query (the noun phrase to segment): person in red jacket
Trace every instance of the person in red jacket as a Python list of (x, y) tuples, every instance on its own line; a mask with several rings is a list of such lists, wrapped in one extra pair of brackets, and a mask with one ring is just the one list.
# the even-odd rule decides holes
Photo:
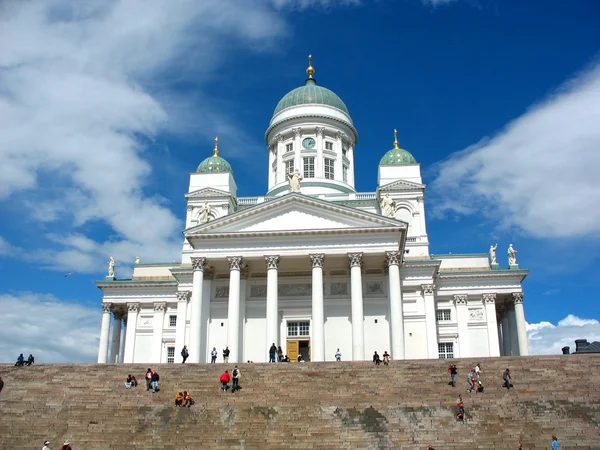
[(225, 371), (222, 375), (221, 374), (220, 381), (222, 384), (222, 391), (227, 391), (229, 388), (229, 383), (231, 379), (230, 375), (226, 369)]

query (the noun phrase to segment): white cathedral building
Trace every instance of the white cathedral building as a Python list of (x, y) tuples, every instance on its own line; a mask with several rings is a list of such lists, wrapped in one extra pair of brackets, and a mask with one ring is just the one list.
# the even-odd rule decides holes
[(239, 197), (232, 166), (219, 153), (217, 139), (212, 156), (206, 158), (190, 176), (181, 263), (141, 263), (136, 259), (131, 279), (115, 279), (112, 257), (108, 278), (96, 283), (103, 293), (98, 363), (179, 363), (182, 346), (189, 347), (189, 362), (209, 362), (213, 347), (220, 353), (228, 345), (231, 362), (268, 362), (270, 345), (275, 342), (294, 362), (299, 354), (307, 361), (333, 361), (339, 348), (343, 360), (370, 360), (374, 351), (388, 351), (393, 359), (408, 359), (528, 355), (522, 284), (529, 271), (519, 269), (513, 254), (509, 268), (500, 268), (495, 259), (495, 247), (489, 253), (430, 255), (420, 166), (410, 152), (400, 147), (395, 136), (393, 148), (381, 155), (376, 192), (356, 192), (354, 154), (359, 136), (345, 104), (335, 93), (317, 84), (311, 62), (305, 84), (287, 93), (278, 103), (265, 134), (268, 153), (268, 191), (262, 197)]

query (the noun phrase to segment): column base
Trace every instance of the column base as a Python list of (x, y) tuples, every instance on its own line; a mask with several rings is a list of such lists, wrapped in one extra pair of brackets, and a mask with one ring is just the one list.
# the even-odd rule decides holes
[(491, 270), (498, 270), (500, 269), (500, 265), (498, 263), (494, 263), (489, 266), (491, 266)]
[(509, 265), (509, 269), (513, 270), (517, 270), (519, 269), (519, 265), (517, 264), (513, 264), (515, 265)]
[(106, 275), (105, 280), (110, 281), (115, 281), (116, 279), (116, 277), (114, 276), (107, 276)]

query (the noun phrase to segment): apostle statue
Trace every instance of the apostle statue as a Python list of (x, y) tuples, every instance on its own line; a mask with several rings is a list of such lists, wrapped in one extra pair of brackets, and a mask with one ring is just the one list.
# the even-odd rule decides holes
[(138, 265), (136, 264), (140, 264), (140, 258), (139, 256), (135, 258), (134, 263), (134, 264)]
[(396, 205), (395, 201), (391, 198), (390, 199), (389, 194), (386, 194), (384, 198), (381, 201), (381, 206), (382, 214), (387, 217), (395, 217), (395, 211)]
[(490, 246), (489, 255), (491, 264), (497, 264), (496, 253), (496, 251), (498, 244), (494, 245), (492, 245)]
[(111, 255), (108, 264), (108, 277), (114, 277), (115, 260), (114, 259)]
[(513, 248), (513, 244), (510, 244), (507, 252), (508, 254), (508, 258), (509, 266), (516, 266), (517, 264), (516, 255), (517, 251)]
[(198, 218), (199, 222), (201, 223), (205, 223), (209, 221), (210, 220), (211, 206), (206, 202), (205, 202), (202, 207), (199, 213)]
[(293, 172), (287, 174), (288, 178), (290, 192), (300, 192), (300, 186), (302, 178), (302, 176), (298, 170), (297, 169)]

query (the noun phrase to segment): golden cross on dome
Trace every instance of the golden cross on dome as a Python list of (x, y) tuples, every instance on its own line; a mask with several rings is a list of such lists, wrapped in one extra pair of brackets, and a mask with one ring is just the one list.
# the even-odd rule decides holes
[(306, 70), (306, 72), (308, 76), (309, 79), (313, 79), (313, 76), (315, 72), (314, 66), (313, 68), (312, 63), (312, 55), (310, 55), (308, 56), (309, 62), (309, 66)]
[(213, 152), (213, 156), (218, 156), (219, 152), (218, 147), (219, 140), (218, 136), (214, 138), (215, 144), (215, 146)]
[(397, 129), (394, 129), (394, 148), (397, 149), (399, 148), (399, 143), (397, 137)]

